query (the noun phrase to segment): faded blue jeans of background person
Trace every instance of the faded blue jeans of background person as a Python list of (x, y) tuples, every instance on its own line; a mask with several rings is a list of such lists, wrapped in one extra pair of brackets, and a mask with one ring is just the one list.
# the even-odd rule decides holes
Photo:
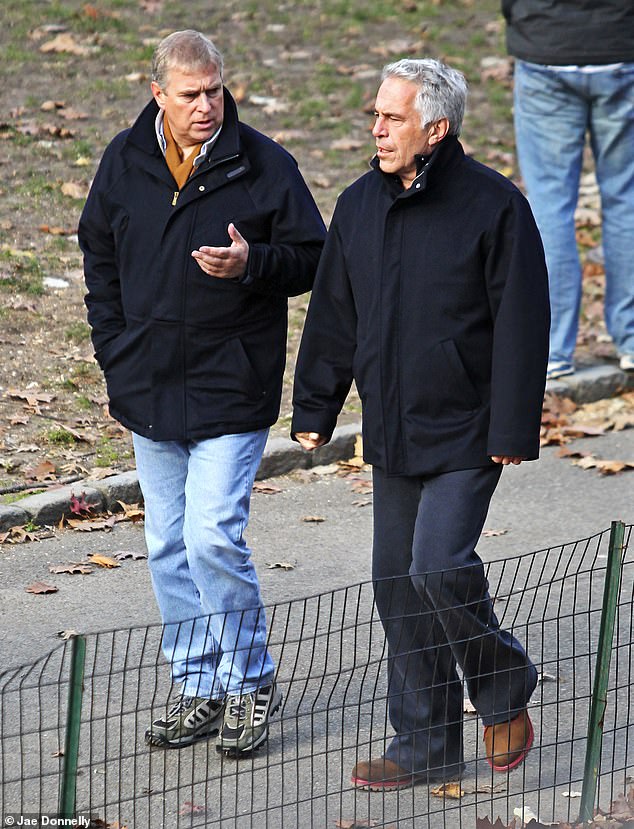
[(593, 154), (602, 207), (602, 237), (605, 260), (606, 286), (604, 311), (606, 326), (619, 354), (634, 354), (634, 63), (622, 64), (617, 68), (603, 68), (599, 71), (565, 70), (519, 61), (515, 63), (515, 130), (519, 165), (544, 246), (549, 274), (552, 319), (549, 361), (573, 364), (582, 294), (581, 271), (575, 235), (574, 217), (586, 138), (588, 134)]
[(138, 476), (145, 503), (145, 532), (151, 578), (164, 626), (162, 648), (171, 668), (173, 682), (180, 684), (183, 695), (220, 699), (229, 694), (248, 693), (273, 681), (274, 666), (266, 647), (266, 624), (257, 575), (243, 534), (248, 523), (251, 491), (268, 435), (266, 430), (228, 435), (200, 441), (153, 441), (133, 434)]

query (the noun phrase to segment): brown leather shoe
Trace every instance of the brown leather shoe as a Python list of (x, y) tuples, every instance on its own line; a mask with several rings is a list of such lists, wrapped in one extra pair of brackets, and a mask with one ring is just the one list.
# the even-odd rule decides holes
[(528, 712), (525, 710), (512, 720), (484, 727), (484, 739), (487, 761), (495, 771), (506, 772), (516, 768), (525, 758), (533, 743), (534, 737), (534, 730)]
[(352, 770), (351, 781), (356, 787), (366, 790), (375, 791), (390, 791), (410, 787), (421, 780), (426, 779), (427, 775), (416, 775), (405, 770), (389, 759), (381, 757), (377, 759), (357, 763)]

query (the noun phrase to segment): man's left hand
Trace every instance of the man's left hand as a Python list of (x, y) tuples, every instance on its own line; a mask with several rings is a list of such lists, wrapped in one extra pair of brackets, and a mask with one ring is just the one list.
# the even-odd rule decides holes
[(499, 464), (506, 465), (512, 464), (515, 465), (519, 465), (526, 457), (512, 456), (491, 456), (492, 461)]
[(194, 250), (191, 255), (196, 259), (201, 269), (207, 274), (216, 278), (225, 279), (233, 279), (242, 277), (246, 271), (249, 249), (248, 243), (241, 235), (232, 222), (228, 226), (228, 234), (232, 241), (231, 245), (227, 247), (217, 247), (201, 246), (198, 250)]

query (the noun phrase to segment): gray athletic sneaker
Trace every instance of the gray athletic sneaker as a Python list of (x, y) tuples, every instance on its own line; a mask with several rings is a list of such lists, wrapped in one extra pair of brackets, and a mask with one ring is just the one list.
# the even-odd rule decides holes
[(145, 734), (145, 743), (152, 746), (181, 748), (199, 739), (208, 738), (218, 733), (222, 725), (225, 705), (223, 701), (182, 695), (168, 711), (165, 717), (155, 720)]
[(216, 744), (217, 749), (232, 755), (247, 753), (255, 749), (266, 741), (268, 736), (268, 724), (270, 716), (280, 708), (282, 701), (282, 693), (277, 688), (277, 684), (259, 687), (255, 692), (239, 695), (227, 695), (223, 726), (218, 737)]

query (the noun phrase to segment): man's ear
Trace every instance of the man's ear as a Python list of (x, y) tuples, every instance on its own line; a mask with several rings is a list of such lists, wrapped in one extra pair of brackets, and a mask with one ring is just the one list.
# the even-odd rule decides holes
[(449, 120), (446, 118), (441, 118), (431, 126), (428, 138), (428, 142), (431, 147), (437, 144), (445, 138), (449, 131)]
[(159, 85), (155, 81), (151, 81), (151, 88), (152, 94), (157, 104), (161, 109), (165, 109), (165, 96), (163, 91)]

